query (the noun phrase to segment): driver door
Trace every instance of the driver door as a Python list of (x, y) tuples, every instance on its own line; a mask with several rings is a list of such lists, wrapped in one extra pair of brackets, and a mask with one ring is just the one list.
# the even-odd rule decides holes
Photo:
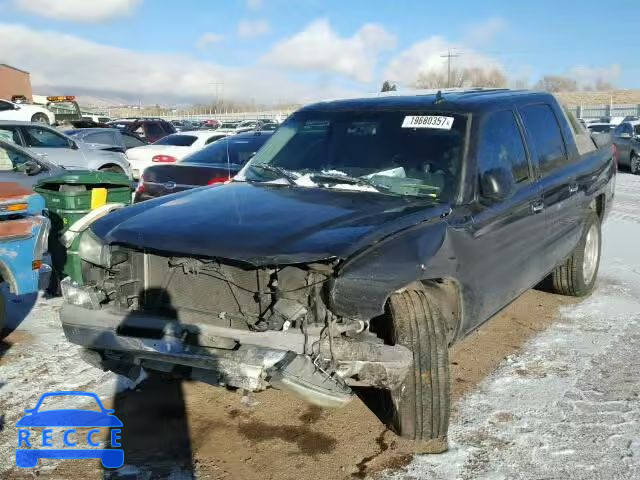
[(84, 156), (82, 150), (77, 147), (73, 141), (52, 129), (40, 126), (26, 126), (21, 129), (25, 147), (29, 149), (45, 160), (57, 165), (71, 168), (80, 169), (86, 168), (86, 161)]

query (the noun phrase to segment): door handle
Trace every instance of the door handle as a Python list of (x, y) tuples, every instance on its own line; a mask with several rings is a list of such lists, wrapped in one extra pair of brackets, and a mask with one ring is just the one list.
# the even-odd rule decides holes
[(535, 214), (537, 214), (543, 211), (544, 209), (544, 202), (541, 200), (536, 200), (538, 201), (533, 201), (531, 204), (531, 212)]
[(569, 186), (569, 190), (570, 194), (574, 194), (574, 193), (578, 192), (579, 188), (578, 184), (576, 183), (577, 184), (572, 184)]

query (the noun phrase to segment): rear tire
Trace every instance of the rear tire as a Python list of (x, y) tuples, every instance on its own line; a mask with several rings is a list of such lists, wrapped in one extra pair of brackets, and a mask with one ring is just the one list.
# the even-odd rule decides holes
[(630, 170), (632, 174), (636, 175), (640, 175), (640, 157), (634, 152), (632, 152), (630, 158)]
[(48, 125), (50, 124), (49, 119), (46, 114), (41, 113), (37, 113), (32, 116), (31, 121), (35, 123), (40, 123)]
[(0, 339), (4, 337), (2, 333), (6, 325), (7, 318), (6, 303), (4, 295), (0, 292)]
[(447, 437), (450, 407), (448, 345), (446, 324), (441, 314), (423, 290), (407, 290), (391, 296), (387, 309), (387, 319), (392, 323), (387, 342), (405, 346), (413, 352), (413, 368), (399, 387), (387, 390), (372, 390), (378, 393), (374, 401), (369, 391), (369, 398), (379, 409), (378, 416), (385, 415), (380, 419), (386, 423), (399, 435), (408, 439), (418, 441), (417, 450), (426, 453), (440, 453), (447, 450)]
[(552, 290), (556, 293), (568, 296), (582, 297), (591, 293), (595, 284), (599, 267), (601, 252), (601, 221), (595, 212), (591, 211), (586, 220), (584, 230), (579, 243), (569, 259), (562, 265), (556, 268), (551, 275)]

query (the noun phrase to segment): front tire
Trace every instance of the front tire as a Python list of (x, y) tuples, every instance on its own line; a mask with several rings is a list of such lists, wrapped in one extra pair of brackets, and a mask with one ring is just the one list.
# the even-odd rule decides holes
[(555, 269), (551, 276), (553, 290), (557, 293), (569, 296), (582, 297), (591, 293), (595, 284), (600, 263), (601, 249), (601, 221), (595, 212), (591, 211), (587, 218), (581, 239), (571, 256), (565, 263)]
[(2, 335), (3, 330), (6, 326), (7, 317), (6, 304), (5, 298), (3, 294), (0, 291), (0, 339), (3, 338), (3, 333)]
[(632, 152), (630, 158), (630, 170), (632, 174), (636, 175), (640, 175), (640, 156), (639, 156), (634, 152)]
[(443, 317), (424, 291), (415, 289), (393, 294), (388, 302), (386, 320), (391, 323), (385, 339), (388, 343), (403, 345), (413, 352), (413, 367), (400, 385), (388, 390), (374, 390), (376, 397), (370, 391), (364, 402), (370, 401), (373, 410), (380, 409), (378, 414), (384, 422), (400, 436), (420, 442), (416, 447), (417, 451), (428, 453), (440, 453), (447, 450), (447, 437), (450, 406), (448, 345), (446, 324)]
[(35, 123), (39, 123), (48, 125), (50, 124), (49, 119), (46, 114), (41, 113), (37, 113), (32, 116), (31, 121)]

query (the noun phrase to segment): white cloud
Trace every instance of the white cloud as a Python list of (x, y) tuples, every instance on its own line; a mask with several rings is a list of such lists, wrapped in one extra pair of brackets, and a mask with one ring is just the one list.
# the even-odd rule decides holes
[(499, 17), (495, 17), (479, 23), (469, 26), (465, 35), (465, 43), (473, 45), (486, 45), (496, 38), (495, 37), (506, 29), (508, 25), (507, 21), (504, 19)]
[(136, 8), (142, 4), (143, 0), (13, 0), (13, 5), (17, 8), (29, 13), (58, 20), (65, 20), (79, 22), (100, 22), (109, 20), (132, 13)]
[(201, 49), (204, 49), (213, 44), (221, 42), (224, 38), (222, 35), (214, 33), (208, 32), (203, 34), (197, 41), (196, 46)]
[(476, 68), (504, 70), (501, 64), (497, 60), (482, 54), (463, 44), (452, 43), (440, 36), (433, 36), (411, 46), (392, 59), (384, 73), (384, 77), (408, 86), (416, 81), (421, 73), (442, 72), (447, 69), (447, 59), (442, 57), (451, 50), (454, 54), (459, 52), (459, 56), (452, 59), (452, 67), (461, 68)]
[(304, 102), (342, 95), (346, 92), (330, 83), (319, 85), (309, 85), (292, 82), (280, 72), (265, 66), (241, 68), (231, 68), (200, 60), (184, 55), (138, 52), (97, 43), (72, 35), (35, 29), (20, 25), (0, 23), (0, 43), (2, 50), (3, 61), (30, 71), (35, 91), (40, 94), (66, 94), (87, 95), (104, 98), (117, 98), (128, 101), (158, 102), (163, 103), (209, 101), (216, 95), (212, 82), (224, 82), (224, 98), (248, 100), (254, 98), (258, 102), (271, 103), (289, 101)]
[(361, 82), (369, 82), (373, 80), (373, 71), (382, 52), (396, 48), (396, 38), (385, 30), (382, 26), (374, 24), (365, 24), (350, 37), (340, 37), (325, 18), (313, 22), (304, 29), (293, 36), (277, 43), (271, 51), (263, 58), (264, 62), (281, 67), (305, 71), (312, 71), (330, 73), (336, 73)]
[(618, 64), (613, 64), (607, 67), (594, 67), (583, 65), (579, 65), (572, 68), (569, 73), (569, 76), (575, 79), (581, 87), (590, 86), (594, 86), (599, 83), (607, 83), (614, 84), (618, 80), (622, 73), (621, 68)]
[(240, 21), (238, 25), (237, 32), (238, 36), (242, 38), (251, 38), (260, 36), (268, 34), (270, 31), (270, 26), (268, 21), (263, 19), (251, 20), (245, 20)]
[(259, 10), (263, 5), (263, 0), (248, 0), (246, 1), (247, 7), (248, 9), (253, 10)]

